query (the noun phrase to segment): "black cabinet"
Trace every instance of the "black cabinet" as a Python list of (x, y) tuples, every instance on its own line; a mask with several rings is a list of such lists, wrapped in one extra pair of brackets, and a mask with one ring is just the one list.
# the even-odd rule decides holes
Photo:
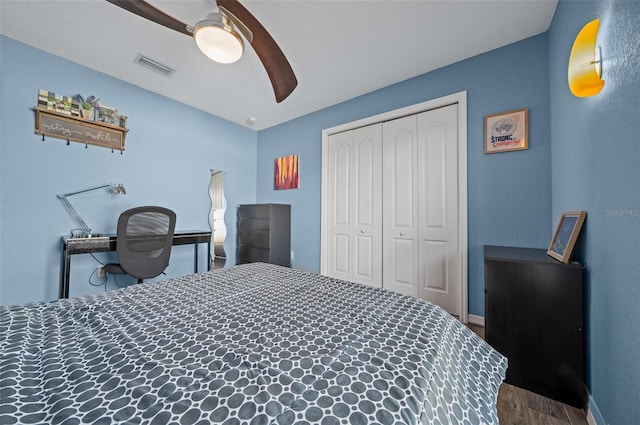
[(584, 384), (584, 348), (582, 266), (575, 264), (561, 263), (546, 255), (546, 250), (538, 249), (484, 246), (485, 283), (485, 340), (508, 359), (506, 382), (567, 404), (582, 408), (586, 405), (586, 390)]
[(275, 264), (290, 267), (290, 205), (280, 204), (246, 204), (238, 206), (237, 215), (237, 264), (241, 264), (253, 262), (262, 262)]

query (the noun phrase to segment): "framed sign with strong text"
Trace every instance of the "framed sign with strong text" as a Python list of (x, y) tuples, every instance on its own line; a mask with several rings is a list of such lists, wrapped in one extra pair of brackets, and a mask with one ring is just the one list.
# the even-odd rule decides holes
[(528, 108), (521, 109), (485, 116), (484, 121), (484, 154), (518, 150), (524, 150), (528, 149)]

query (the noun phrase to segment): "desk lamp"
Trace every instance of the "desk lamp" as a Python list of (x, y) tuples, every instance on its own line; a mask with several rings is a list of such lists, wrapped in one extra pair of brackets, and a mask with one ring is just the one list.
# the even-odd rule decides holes
[[(73, 219), (75, 219), (81, 226), (80, 228), (72, 229), (71, 237), (80, 237), (87, 238), (101, 236), (98, 234), (92, 234), (91, 230), (70, 203), (67, 198), (68, 197), (82, 193), (105, 188), (111, 188), (110, 193), (120, 195), (126, 194), (126, 190), (122, 184), (107, 184), (70, 193), (56, 195), (57, 197), (63, 204)], [(78, 230), (80, 232), (74, 235), (74, 230)]]

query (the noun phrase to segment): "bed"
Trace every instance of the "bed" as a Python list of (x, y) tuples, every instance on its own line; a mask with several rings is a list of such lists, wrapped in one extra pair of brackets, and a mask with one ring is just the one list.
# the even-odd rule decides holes
[(507, 367), (506, 359), (438, 306), (392, 292), (260, 262), (148, 284), (136, 285), (99, 295), (41, 303), (0, 307), (0, 424), (28, 423), (49, 424), (278, 424), (497, 424), (496, 397)]

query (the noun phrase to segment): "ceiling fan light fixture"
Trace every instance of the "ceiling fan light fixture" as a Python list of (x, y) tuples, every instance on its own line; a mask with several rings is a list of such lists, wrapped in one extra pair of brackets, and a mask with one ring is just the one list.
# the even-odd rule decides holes
[(194, 26), (193, 33), (194, 38), (198, 47), (207, 57), (219, 63), (228, 64), (235, 62), (241, 58), (244, 48), (244, 43), (241, 37), (235, 30), (229, 19), (221, 13), (212, 13), (207, 16), (206, 20), (200, 21)]

